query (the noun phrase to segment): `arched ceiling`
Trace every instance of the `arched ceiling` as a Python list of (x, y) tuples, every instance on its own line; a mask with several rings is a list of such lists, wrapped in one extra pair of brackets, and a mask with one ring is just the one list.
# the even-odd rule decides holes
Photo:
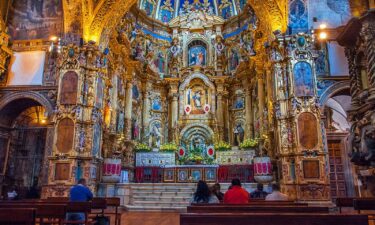
[[(84, 41), (92, 40), (105, 46), (108, 42), (110, 33), (112, 32), (121, 19), (129, 10), (134, 4), (138, 4), (138, 0), (79, 0), (75, 1), (71, 0), (63, 0), (64, 14), (64, 22), (65, 32), (69, 32), (73, 23), (81, 23)], [(270, 35), (272, 31), (277, 30), (285, 31), (287, 26), (287, 0), (248, 0), (248, 2), (254, 10), (257, 16), (261, 22), (260, 27), (266, 35)]]

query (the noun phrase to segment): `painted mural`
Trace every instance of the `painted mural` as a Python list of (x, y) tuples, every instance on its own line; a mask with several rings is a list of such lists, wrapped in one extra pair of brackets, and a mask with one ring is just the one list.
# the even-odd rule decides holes
[(292, 33), (305, 32), (309, 29), (308, 24), (308, 16), (307, 1), (305, 0), (294, 0), (289, 2), (289, 30), (290, 28)]
[(167, 23), (174, 17), (175, 0), (161, 0), (160, 3), (160, 7), (159, 18), (162, 22)]
[(234, 8), (232, 0), (219, 0), (218, 3), (218, 9), (220, 16), (221, 16), (225, 19), (228, 19), (234, 15), (235, 15), (234, 10)]
[(49, 39), (52, 35), (61, 36), (63, 29), (63, 19), (62, 4), (61, 0), (18, 0), (13, 2), (10, 8), (9, 27), (9, 33), (14, 40), (42, 39)]
[(310, 64), (306, 62), (299, 62), (297, 63), (296, 63), (293, 70), (294, 76), (295, 86), (295, 90), (296, 96), (301, 97), (306, 96), (310, 96), (314, 95), (314, 89), (313, 72)]
[(189, 66), (202, 66), (206, 65), (206, 61), (207, 51), (205, 47), (203, 46), (201, 46), (197, 45), (199, 46), (194, 46), (189, 49)]
[(143, 8), (145, 11), (147, 15), (148, 16), (152, 16), (155, 10), (155, 3), (156, 5), (155, 1), (151, 0), (147, 0), (143, 2)]

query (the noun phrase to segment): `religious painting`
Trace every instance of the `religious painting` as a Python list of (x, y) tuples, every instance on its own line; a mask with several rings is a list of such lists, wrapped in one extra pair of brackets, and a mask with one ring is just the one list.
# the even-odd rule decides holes
[(69, 118), (65, 118), (59, 121), (57, 128), (57, 136), (56, 147), (59, 152), (63, 153), (67, 153), (71, 151), (73, 147), (74, 135), (74, 121)]
[(143, 2), (145, 3), (144, 4), (143, 8), (145, 11), (147, 15), (148, 16), (152, 16), (155, 8), (155, 2), (152, 0), (151, 1), (147, 0)]
[(328, 75), (328, 64), (326, 48), (322, 50), (318, 51), (318, 56), (315, 60), (315, 70), (317, 75), (322, 76)]
[(93, 132), (93, 136), (92, 155), (95, 156), (99, 156), (102, 134), (102, 132), (101, 127), (99, 123), (97, 123), (94, 125)]
[(46, 39), (49, 39), (51, 35), (61, 36), (63, 29), (63, 17), (62, 0), (19, 0), (15, 1), (12, 1), (9, 14), (9, 33), (14, 40)]
[(189, 49), (189, 66), (202, 66), (206, 65), (206, 61), (207, 53), (206, 49), (204, 46), (196, 45), (198, 46), (194, 46)]
[(171, 182), (171, 183), (175, 182), (175, 169), (173, 168), (165, 168), (164, 170), (164, 174), (163, 178), (164, 182)]
[(201, 86), (199, 84), (188, 89), (186, 93), (187, 105), (189, 105), (192, 107), (190, 115), (191, 114), (204, 114), (204, 108), (205, 104), (208, 104), (208, 90), (206, 90)]
[(177, 171), (177, 182), (188, 182), (189, 178), (189, 169), (185, 168), (178, 168)]
[(197, 182), (198, 182), (198, 181), (203, 179), (203, 169), (201, 168), (191, 168), (191, 175), (192, 181)]
[(305, 179), (319, 179), (320, 177), (320, 171), (319, 164), (319, 160), (303, 160), (302, 165), (303, 163), (303, 174)]
[(244, 97), (238, 96), (237, 96), (234, 103), (234, 108), (237, 109), (243, 109), (245, 104), (244, 101)]
[(162, 109), (162, 105), (160, 97), (157, 97), (153, 99), (152, 102), (152, 110), (159, 111), (163, 110)]
[(293, 0), (289, 2), (289, 29), (291, 29), (291, 33), (307, 32), (309, 28), (308, 25), (308, 15), (307, 4), (307, 0)]
[(167, 23), (173, 18), (174, 10), (175, 0), (161, 0), (160, 3), (160, 11), (159, 18), (162, 22)]
[(60, 100), (60, 104), (69, 105), (75, 105), (77, 101), (78, 78), (78, 76), (74, 71), (70, 71), (65, 73), (61, 81), (61, 87)]
[(138, 101), (140, 96), (139, 90), (137, 85), (135, 84), (133, 84), (132, 89), (132, 97), (133, 99)]
[(69, 180), (70, 176), (70, 163), (56, 163), (55, 168), (55, 180)]
[(230, 17), (234, 15), (233, 5), (232, 0), (218, 0), (218, 8), (221, 16), (225, 19), (229, 19)]
[(164, 55), (162, 51), (159, 51), (156, 56), (155, 61), (154, 59), (154, 64), (157, 69), (159, 73), (163, 73), (164, 75), (166, 68), (165, 69), (166, 61)]
[(302, 113), (298, 118), (298, 132), (300, 145), (304, 148), (311, 150), (311, 149), (315, 148), (318, 143), (318, 129), (316, 117), (311, 113)]
[(239, 52), (238, 49), (233, 48), (230, 50), (229, 61), (229, 67), (230, 71), (232, 71), (236, 70), (239, 64), (240, 60)]
[(204, 180), (207, 182), (216, 182), (217, 178), (217, 172), (216, 168), (205, 168), (204, 171), (204, 177), (205, 175)]
[(102, 108), (103, 106), (103, 99), (104, 95), (103, 82), (102, 78), (99, 77), (97, 80), (97, 86), (96, 93), (95, 106), (98, 108)]
[(314, 87), (313, 72), (310, 64), (306, 62), (299, 62), (295, 64), (293, 71), (294, 75), (295, 89), (295, 95), (299, 97), (309, 96), (313, 96), (314, 94)]

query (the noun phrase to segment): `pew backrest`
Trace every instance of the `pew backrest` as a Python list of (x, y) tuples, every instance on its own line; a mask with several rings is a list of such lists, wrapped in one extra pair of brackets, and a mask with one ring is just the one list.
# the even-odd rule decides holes
[(353, 215), (331, 214), (297, 214), (291, 213), (287, 214), (269, 213), (256, 214), (248, 213), (182, 213), (180, 216), (180, 225), (253, 225), (268, 225), (272, 224), (279, 225), (345, 225), (368, 225), (368, 217), (365, 215)]
[(353, 206), (355, 210), (358, 210), (359, 214), (361, 210), (375, 210), (375, 198), (355, 198), (353, 201)]
[(36, 214), (36, 209), (34, 208), (1, 208), (0, 211), (0, 224), (7, 224), (28, 225), (33, 225), (35, 224)]
[(261, 213), (329, 213), (329, 208), (327, 207), (316, 206), (311, 207), (307, 206), (272, 206), (260, 205), (256, 206), (248, 205), (213, 205), (209, 206), (207, 205), (201, 206), (196, 205), (192, 206), (187, 206), (187, 213), (223, 213), (227, 212), (234, 213), (244, 213), (248, 212)]

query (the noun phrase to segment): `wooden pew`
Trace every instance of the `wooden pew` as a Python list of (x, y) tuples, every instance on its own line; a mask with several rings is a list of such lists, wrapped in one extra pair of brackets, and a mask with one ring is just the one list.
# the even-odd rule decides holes
[(14, 202), (3, 203), (5, 202), (0, 202), (0, 210), (10, 208), (15, 208), (13, 209), (22, 208), (35, 208), (36, 212), (35, 216), (38, 222), (41, 224), (47, 223), (48, 224), (61, 224), (65, 218), (67, 205), (63, 204), (51, 204), (39, 202), (27, 203), (20, 201), (12, 201)]
[(250, 225), (368, 225), (368, 217), (365, 215), (354, 215), (332, 214), (298, 214), (290, 213), (286, 214), (256, 213), (258, 214), (250, 213), (184, 213), (180, 215), (180, 225)]
[(353, 199), (355, 198), (349, 197), (345, 198), (337, 198), (336, 201), (336, 205), (339, 209), (340, 214), (342, 211), (342, 207), (353, 207)]
[[(252, 201), (246, 204), (240, 204), (243, 205), (252, 205), (257, 206), (257, 205), (282, 206), (303, 206), (308, 206), (308, 203), (302, 203), (291, 201), (258, 201), (254, 202)], [(200, 206), (207, 205), (205, 206), (222, 205), (229, 205), (231, 204), (218, 203), (212, 204), (198, 203), (194, 203), (190, 205), (194, 206), (196, 205)]]
[(187, 213), (219, 213), (223, 212), (238, 213), (247, 213), (245, 212), (252, 213), (329, 213), (329, 207), (319, 207), (297, 206), (272, 206), (260, 205), (256, 206), (252, 205), (226, 205), (215, 205), (209, 206), (205, 205), (201, 206), (197, 205), (187, 207)]
[(358, 210), (358, 213), (361, 213), (361, 210), (375, 210), (375, 198), (354, 198), (353, 201), (353, 206), (355, 210)]
[(120, 198), (115, 197), (111, 197), (109, 198), (105, 198), (106, 202), (107, 202), (107, 206), (116, 208), (115, 209), (115, 212), (105, 212), (106, 215), (114, 215), (115, 217), (115, 225), (120, 225), (121, 223), (121, 212), (119, 212), (120, 202)]
[(0, 224), (5, 225), (13, 224), (16, 225), (35, 225), (36, 213), (36, 209), (32, 208), (4, 208), (0, 209)]

